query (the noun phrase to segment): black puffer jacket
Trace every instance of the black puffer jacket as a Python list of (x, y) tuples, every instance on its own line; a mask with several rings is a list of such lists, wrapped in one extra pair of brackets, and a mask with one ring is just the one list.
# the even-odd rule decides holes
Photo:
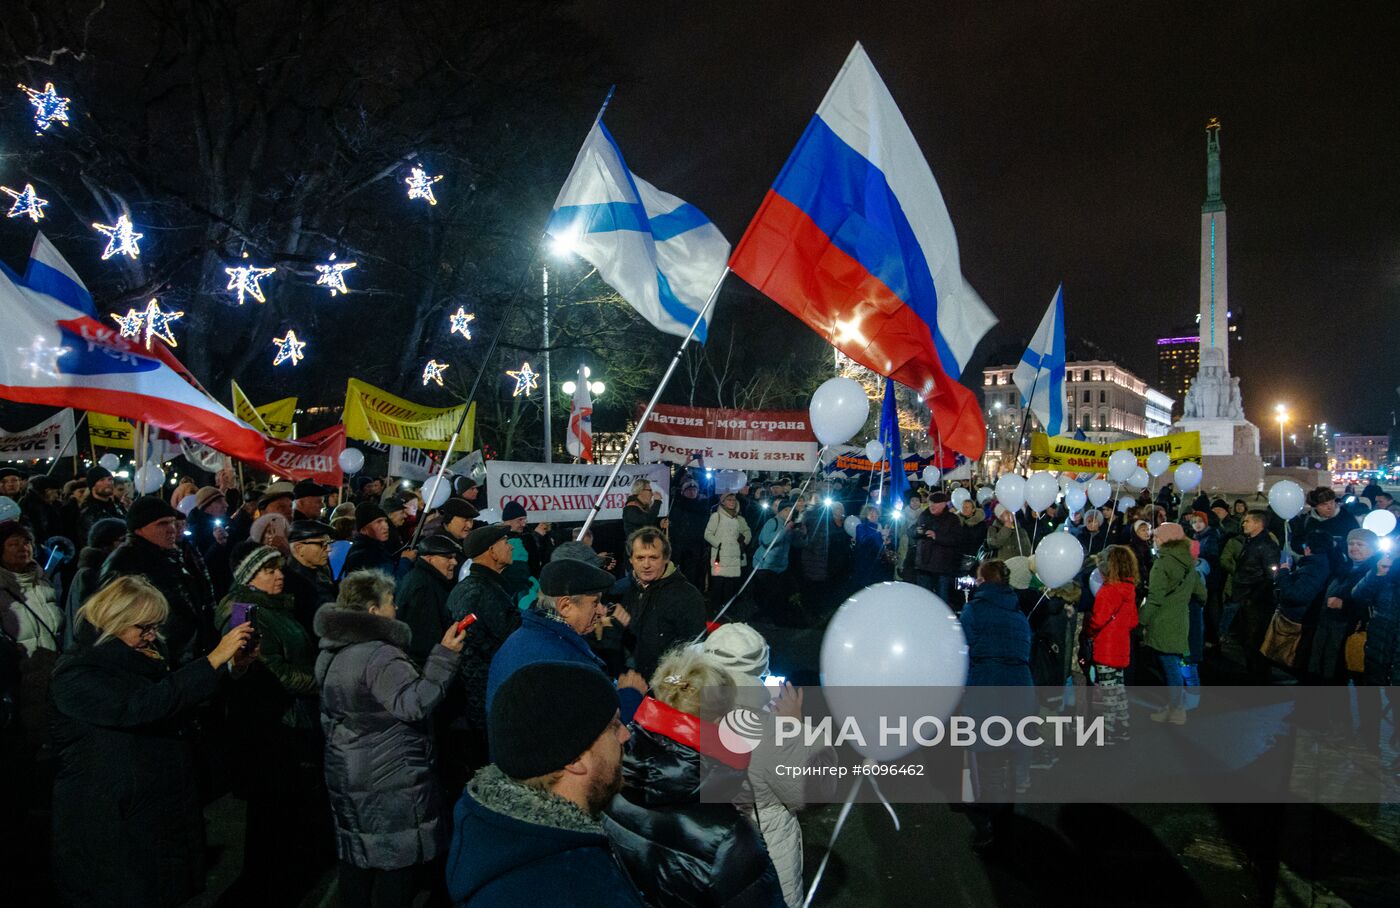
[(459, 621), (468, 614), (474, 613), (478, 620), (467, 630), (459, 671), (462, 678), (466, 700), (466, 721), (470, 727), (481, 730), (486, 728), (486, 691), (489, 667), (496, 653), (505, 641), (521, 624), (521, 612), (502, 584), (498, 573), (479, 563), (473, 563), (466, 578), (456, 585), (447, 599), (447, 607), (453, 621)]
[(206, 577), (198, 575), (187, 563), (180, 548), (164, 549), (134, 534), (110, 555), (102, 567), (99, 588), (119, 576), (142, 575), (166, 597), (170, 614), (161, 628), (167, 653), (173, 666), (179, 667), (210, 652), (220, 639), (214, 625), (212, 592)]
[(708, 795), (718, 790), (710, 786), (741, 786), (748, 759), (732, 755), (718, 744), (717, 731), (710, 724), (648, 697), (637, 710), (631, 730), (633, 736), (623, 763), (624, 788), (607, 809), (603, 827), (620, 861), (650, 904), (672, 906), (781, 907), (785, 905), (775, 869), (758, 830), (730, 803), (701, 803), (702, 787)]

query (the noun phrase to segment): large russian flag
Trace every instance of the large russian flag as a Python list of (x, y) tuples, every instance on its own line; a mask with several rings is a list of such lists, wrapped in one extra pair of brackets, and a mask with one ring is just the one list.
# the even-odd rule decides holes
[(976, 459), (985, 446), (985, 425), (974, 393), (957, 381), (976, 347), (996, 319), (961, 274), (956, 238), (948, 211), (931, 171), (894, 100), (860, 44), (855, 46), (731, 257), (731, 269), (813, 328), (854, 361), (919, 391), (933, 413), (932, 426), (944, 446)]
[(262, 462), (267, 453), (267, 441), (193, 383), (193, 378), (170, 350), (157, 343), (150, 352), (99, 320), (88, 290), (56, 249), (40, 234), (36, 239), (30, 265), (23, 279), (0, 267), (0, 323), (6, 327), (0, 340), (6, 347), (0, 354), (0, 397), (19, 402), (85, 409), (147, 423), (195, 440), (240, 459)]

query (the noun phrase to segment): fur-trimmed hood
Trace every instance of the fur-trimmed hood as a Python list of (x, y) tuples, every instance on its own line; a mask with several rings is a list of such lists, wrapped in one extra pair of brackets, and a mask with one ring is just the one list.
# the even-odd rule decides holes
[(593, 818), (572, 802), (558, 796), (531, 788), (508, 777), (493, 763), (478, 772), (469, 782), (467, 788), (473, 798), (482, 806), (497, 813), (527, 823), (574, 832), (602, 834), (601, 821)]
[(321, 639), (320, 648), (324, 650), (336, 649), (364, 642), (383, 641), (404, 650), (411, 640), (411, 629), (406, 623), (355, 609), (344, 608), (334, 603), (327, 603), (316, 612), (313, 621), (313, 629)]

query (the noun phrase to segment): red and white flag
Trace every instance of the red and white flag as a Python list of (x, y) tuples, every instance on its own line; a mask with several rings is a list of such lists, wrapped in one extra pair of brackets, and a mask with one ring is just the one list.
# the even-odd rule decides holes
[(266, 455), (266, 439), (195, 385), (192, 377), (169, 349), (158, 343), (150, 350), (120, 336), (120, 332), (98, 320), (86, 287), (48, 241), (41, 235), (36, 239), (29, 270), (23, 279), (0, 268), (0, 323), (6, 327), (0, 342), (0, 398), (25, 403), (81, 408), (143, 422), (195, 440), (240, 459), (261, 462)]
[(584, 367), (580, 367), (576, 380), (566, 438), (566, 449), (573, 456), (587, 463), (593, 462), (593, 445), (591, 423), (592, 407), (588, 376)]

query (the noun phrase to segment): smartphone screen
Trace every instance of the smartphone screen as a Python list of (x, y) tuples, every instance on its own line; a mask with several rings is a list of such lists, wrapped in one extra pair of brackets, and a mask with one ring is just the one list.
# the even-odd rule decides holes
[(236, 627), (250, 621), (257, 606), (247, 603), (242, 603), (236, 602), (231, 605), (231, 609), (229, 623), (230, 628)]

